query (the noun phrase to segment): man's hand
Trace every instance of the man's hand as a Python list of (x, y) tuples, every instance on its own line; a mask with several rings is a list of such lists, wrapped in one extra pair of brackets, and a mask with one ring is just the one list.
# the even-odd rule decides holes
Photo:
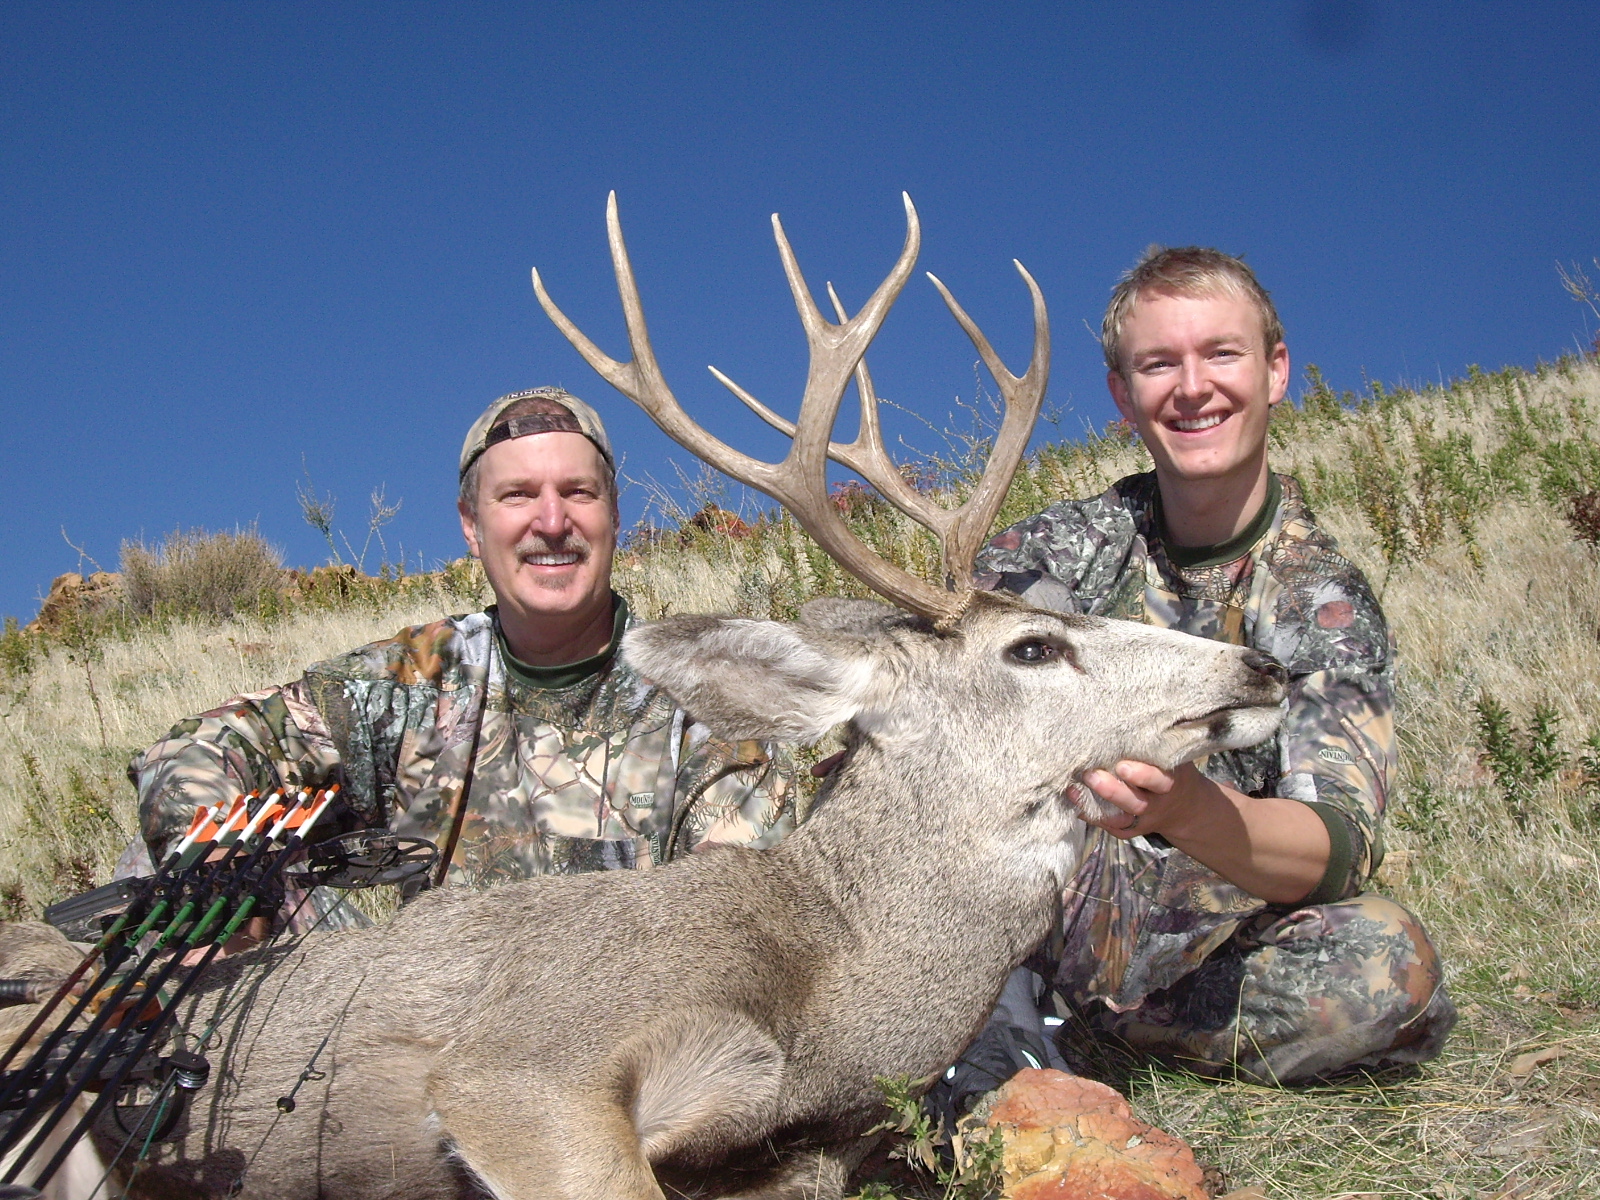
[(1190, 762), (1167, 771), (1147, 763), (1124, 759), (1111, 770), (1095, 769), (1084, 773), (1082, 782), (1119, 812), (1094, 823), (1122, 841), (1156, 833), (1239, 888), (1274, 904), (1295, 904), (1317, 888), (1327, 868), (1331, 848), (1326, 826), (1310, 807), (1292, 799), (1250, 797), (1206, 777)]
[(1206, 787), (1219, 788), (1188, 762), (1168, 772), (1150, 764), (1124, 759), (1111, 771), (1096, 769), (1085, 773), (1083, 780), (1097, 796), (1115, 806), (1120, 812), (1094, 823), (1122, 841), (1140, 835), (1159, 834), (1172, 841), (1171, 826), (1195, 819), (1212, 797), (1206, 794)]

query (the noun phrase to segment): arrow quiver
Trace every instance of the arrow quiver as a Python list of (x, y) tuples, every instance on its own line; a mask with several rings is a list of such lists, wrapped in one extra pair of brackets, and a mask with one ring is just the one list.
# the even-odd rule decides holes
[(337, 788), (253, 794), (200, 812), (152, 877), (112, 883), (50, 907), (46, 917), (73, 940), (92, 941), (93, 947), (0, 1060), (0, 1197), (41, 1189), (62, 1166), (75, 1143), (97, 1124), (123, 1154), (137, 1156), (176, 1126), (190, 1097), (206, 1084), (211, 1066), (199, 1052), (212, 1031), (172, 1037), (175, 1015), (208, 967), (252, 917), (277, 913), (288, 886), (352, 889), (401, 882), (429, 871), (438, 854), (430, 842), (380, 833), (349, 834), (307, 846), (311, 834), (336, 798)]

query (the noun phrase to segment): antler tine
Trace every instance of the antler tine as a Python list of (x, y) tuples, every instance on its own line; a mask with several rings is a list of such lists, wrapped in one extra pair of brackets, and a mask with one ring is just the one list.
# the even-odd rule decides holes
[[(876, 443), (882, 445), (876, 407), (877, 400), (864, 358), (857, 368), (856, 377), (864, 399), (861, 431), (854, 443), (829, 442), (827, 456), (860, 475), (903, 513), (938, 535), (951, 513), (929, 503), (906, 483), (884, 454), (887, 469), (880, 470), (871, 448)], [(775, 412), (716, 367), (712, 365), (709, 370), (717, 380), (767, 424), (793, 439), (797, 425)]]
[[(956, 514), (932, 503), (907, 484), (883, 445), (875, 390), (864, 353), (855, 373), (861, 404), (861, 423), (856, 439), (850, 444), (829, 441), (828, 457), (854, 471), (904, 514), (930, 530), (942, 541)], [(768, 425), (793, 438), (797, 426), (775, 412), (713, 365), (709, 370), (719, 381)], [(841, 326), (848, 321), (848, 314), (830, 281), (826, 287)]]
[(1047, 311), (1042, 293), (1033, 277), (1019, 261), (1013, 260), (1031, 295), (1034, 320), (1034, 346), (1027, 372), (1019, 379), (1003, 363), (984, 334), (938, 277), (927, 273), (952, 314), (969, 337), (1001, 391), (1006, 410), (983, 474), (965, 503), (956, 511), (948, 535), (941, 540), (947, 574), (958, 583), (970, 583), (972, 564), (1014, 479), (1042, 404), (1049, 373), (1050, 339)]
[(782, 263), (811, 350), (809, 371), (794, 435), (796, 449), (808, 460), (830, 441), (835, 418), (849, 379), (910, 276), (920, 249), (920, 221), (908, 194), (902, 193), (908, 225), (903, 250), (892, 268), (854, 318), (836, 325), (825, 320), (814, 300), (777, 214), (771, 220)]
[(625, 364), (608, 356), (559, 308), (545, 289), (537, 267), (532, 270), (532, 282), (537, 297), (546, 314), (591, 367), (610, 384), (645, 410), (659, 426), (689, 451), (739, 480), (770, 494), (777, 470), (774, 465), (747, 456), (705, 431), (687, 415), (667, 385), (652, 350), (636, 281), (622, 235), (615, 191), (609, 193), (607, 208), (608, 240), (632, 354), (631, 360)]
[(771, 409), (714, 365), (708, 365), (709, 372), (764, 422), (792, 439), (795, 432), (795, 425)]
[[(951, 513), (928, 500), (906, 482), (884, 446), (876, 392), (864, 353), (855, 372), (861, 411), (859, 431), (854, 442), (847, 445), (830, 444), (830, 457), (854, 470), (904, 514), (933, 532), (942, 544), (952, 517)], [(827, 286), (831, 301), (841, 323), (847, 320), (847, 313), (831, 282)]]
[[(908, 195), (903, 194), (908, 214), (908, 235), (899, 261), (857, 318), (861, 320), (874, 302), (881, 302), (881, 311), (856, 326), (851, 322), (830, 281), (826, 286), (839, 320), (836, 324), (827, 321), (814, 301), (777, 214), (771, 220), (787, 278), (812, 351), (812, 370), (805, 397), (819, 396), (825, 405), (824, 416), (809, 416), (803, 398), (800, 421), (808, 428), (822, 427), (831, 432), (844, 389), (817, 386), (817, 365), (833, 366), (850, 335), (860, 329), (857, 339), (869, 344), (909, 276), (920, 246), (920, 226)], [(827, 456), (860, 473), (914, 519), (926, 524), (925, 516), (945, 511), (926, 504), (913, 489), (907, 488), (882, 449), (875, 395), (865, 363), (865, 344), (854, 370), (862, 395), (862, 426), (854, 443), (844, 444), (828, 441)], [(716, 379), (765, 423), (797, 441), (802, 426), (781, 416), (715, 366), (707, 367)], [(819, 343), (830, 353), (818, 355)]]

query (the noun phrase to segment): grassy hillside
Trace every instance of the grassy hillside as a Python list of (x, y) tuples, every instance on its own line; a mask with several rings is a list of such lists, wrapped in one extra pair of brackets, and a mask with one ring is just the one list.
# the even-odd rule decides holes
[[(1600, 486), (1600, 367), (1572, 359), (1536, 372), (1477, 373), (1447, 386), (1336, 397), (1317, 381), (1273, 422), (1274, 465), (1303, 479), (1316, 512), (1377, 587), (1399, 642), (1398, 700), (1403, 760), (1381, 886), (1422, 915), (1441, 943), (1464, 1020), (1445, 1059), (1415, 1075), (1288, 1092), (1198, 1081), (1127, 1064), (1109, 1047), (1092, 1048), (1105, 1075), (1129, 1091), (1146, 1116), (1184, 1136), (1237, 1187), (1257, 1185), (1273, 1198), (1355, 1195), (1453, 1197), (1589, 1196), (1600, 1192), (1600, 852), (1600, 504), (1583, 499)], [(36, 914), (43, 903), (102, 881), (135, 826), (125, 761), (181, 716), (298, 672), (305, 663), (470, 603), (472, 580), (369, 589), (347, 604), (213, 620), (108, 620), (42, 639), (8, 632), (0, 647), (0, 900), (11, 914)], [(766, 519), (740, 539), (696, 527), (636, 538), (620, 561), (617, 584), (645, 615), (699, 610), (789, 616), (812, 594), (861, 593), (785, 519)], [(1002, 519), (1010, 521), (1064, 495), (1083, 495), (1148, 462), (1138, 444), (1117, 432), (1044, 450), (1019, 478)], [(913, 568), (932, 566), (932, 544), (870, 495), (846, 488), (839, 498), (864, 538)], [(964, 463), (945, 463), (925, 482), (961, 490)]]

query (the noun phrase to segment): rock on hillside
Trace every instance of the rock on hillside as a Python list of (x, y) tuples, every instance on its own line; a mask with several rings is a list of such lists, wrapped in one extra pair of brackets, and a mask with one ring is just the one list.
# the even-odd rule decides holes
[(121, 573), (97, 571), (86, 578), (74, 571), (56, 577), (35, 619), (24, 628), (28, 632), (58, 632), (77, 618), (102, 615), (120, 606), (125, 596), (125, 586)]

